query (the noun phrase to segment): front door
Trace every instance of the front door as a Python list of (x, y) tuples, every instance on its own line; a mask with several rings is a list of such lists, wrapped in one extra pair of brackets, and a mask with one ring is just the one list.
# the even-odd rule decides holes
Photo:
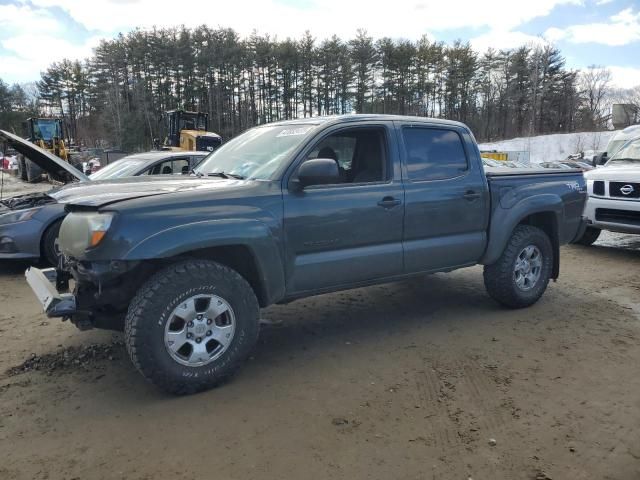
[(338, 184), (310, 186), (301, 191), (284, 190), (284, 229), (287, 254), (287, 290), (290, 295), (365, 282), (400, 274), (403, 268), (402, 237), (404, 198), (397, 155), (389, 146), (393, 130), (391, 124), (337, 129), (331, 131), (303, 153), (301, 162), (313, 158), (332, 158), (338, 163), (342, 178)]

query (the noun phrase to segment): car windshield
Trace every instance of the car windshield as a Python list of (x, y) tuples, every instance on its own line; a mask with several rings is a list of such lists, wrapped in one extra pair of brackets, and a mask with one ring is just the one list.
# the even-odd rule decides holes
[(306, 138), (315, 125), (309, 124), (298, 124), (294, 125), (278, 125), (259, 127), (250, 130), (224, 144), (211, 154), (195, 169), (195, 173), (201, 175), (209, 175), (224, 174), (246, 178), (266, 180), (270, 179), (295, 148)]
[(607, 154), (610, 158), (614, 156), (617, 152), (628, 140), (629, 139), (624, 139), (620, 140), (612, 140), (608, 143), (607, 148)]
[(633, 162), (640, 162), (640, 139), (629, 142), (622, 147), (618, 151), (610, 160), (607, 164), (617, 164)]
[(136, 159), (124, 157), (102, 168), (96, 172), (90, 175), (90, 179), (95, 180), (101, 180), (133, 176), (137, 173), (143, 164), (143, 163), (140, 159)]

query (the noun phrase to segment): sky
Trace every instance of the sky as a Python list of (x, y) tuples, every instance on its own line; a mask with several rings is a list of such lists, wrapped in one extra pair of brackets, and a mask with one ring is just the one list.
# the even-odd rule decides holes
[(578, 69), (593, 65), (606, 66), (611, 70), (615, 87), (628, 88), (640, 85), (640, 0), (395, 0), (391, 1), (369, 0), (209, 0), (185, 3), (163, 0), (0, 0), (0, 78), (8, 83), (35, 81), (51, 62), (64, 58), (81, 59), (88, 58), (99, 41), (133, 29), (184, 25), (194, 27), (203, 24), (233, 28), (241, 34), (248, 35), (253, 31), (275, 35), (281, 39), (288, 37), (299, 38), (307, 29), (319, 40), (335, 34), (344, 39), (352, 38), (360, 27), (375, 38), (388, 37), (415, 40), (426, 34), (432, 39), (450, 43), (456, 40), (469, 41), (480, 53), (490, 47), (500, 49), (535, 43), (552, 43), (561, 49), (569, 67)]

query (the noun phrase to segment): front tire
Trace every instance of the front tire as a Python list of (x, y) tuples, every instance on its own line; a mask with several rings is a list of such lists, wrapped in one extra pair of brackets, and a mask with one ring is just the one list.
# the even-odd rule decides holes
[(501, 256), (494, 264), (485, 266), (483, 276), (486, 289), (490, 296), (499, 303), (511, 308), (521, 308), (529, 306), (537, 302), (547, 288), (553, 267), (553, 250), (551, 242), (546, 233), (539, 228), (527, 225), (518, 225), (514, 231)]
[(246, 280), (234, 270), (213, 261), (201, 260), (188, 260), (168, 266), (151, 277), (140, 289), (130, 304), (125, 321), (125, 337), (127, 349), (134, 364), (144, 377), (164, 391), (175, 394), (191, 394), (217, 386), (231, 376), (248, 356), (258, 338), (259, 328), (259, 307), (255, 294)]
[(48, 227), (43, 236), (41, 249), (42, 257), (46, 262), (54, 267), (58, 265), (60, 255), (57, 243), (58, 236), (62, 221), (58, 220)]
[(585, 246), (589, 246), (593, 244), (597, 240), (601, 233), (600, 229), (592, 227), (587, 227), (585, 231), (581, 237), (573, 243), (578, 244)]

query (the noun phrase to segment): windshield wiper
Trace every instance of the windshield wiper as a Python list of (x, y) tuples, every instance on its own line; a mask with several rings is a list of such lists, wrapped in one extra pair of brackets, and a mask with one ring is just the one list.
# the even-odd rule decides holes
[(245, 179), (245, 177), (241, 175), (231, 173), (221, 172), (211, 172), (206, 175), (211, 176), (216, 176), (227, 179), (229, 178), (242, 179), (240, 180)]

